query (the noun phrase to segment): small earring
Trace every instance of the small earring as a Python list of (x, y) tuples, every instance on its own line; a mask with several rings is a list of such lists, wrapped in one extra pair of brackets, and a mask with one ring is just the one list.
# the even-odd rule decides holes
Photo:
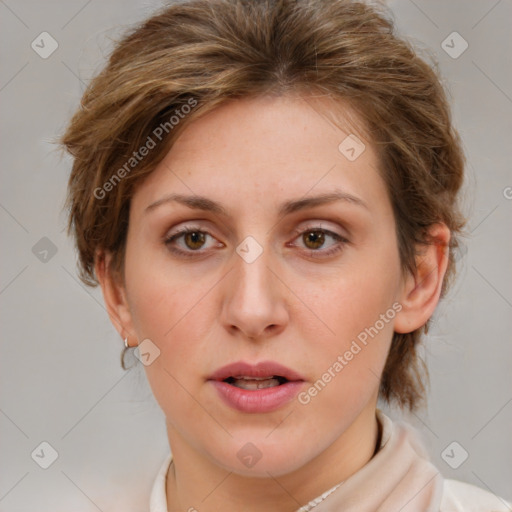
[(128, 338), (125, 338), (124, 341), (125, 348), (129, 348), (128, 343)]

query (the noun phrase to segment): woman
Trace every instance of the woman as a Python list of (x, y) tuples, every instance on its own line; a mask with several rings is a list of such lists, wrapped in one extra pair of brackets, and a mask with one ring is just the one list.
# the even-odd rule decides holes
[(93, 80), (61, 141), (74, 158), (68, 193), (69, 226), (78, 246), (81, 280), (92, 286), (100, 284), (112, 323), (143, 364), (153, 392), (165, 415), (170, 452), (157, 476), (151, 496), (150, 511), (367, 511), (508, 510), (506, 502), (484, 490), (443, 477), (430, 461), (412, 429), (387, 417), (377, 406), (378, 397), (415, 411), (424, 396), (426, 374), (416, 351), (419, 341), (454, 272), (457, 237), (464, 225), (456, 200), (463, 180), (464, 157), (437, 74), (396, 36), (388, 16), (361, 2), (304, 0), (297, 1), (191, 0), (173, 4), (135, 28), (118, 43), (105, 69)]

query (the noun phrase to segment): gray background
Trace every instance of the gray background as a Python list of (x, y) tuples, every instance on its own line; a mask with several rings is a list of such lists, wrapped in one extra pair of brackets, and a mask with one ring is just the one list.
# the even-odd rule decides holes
[[(4, 247), (0, 275), (1, 338), (0, 383), (0, 511), (147, 511), (150, 487), (168, 449), (163, 415), (150, 392), (141, 364), (124, 373), (118, 362), (122, 343), (107, 316), (99, 289), (86, 289), (76, 278), (74, 250), (64, 231), (65, 215), (61, 212), (71, 161), (60, 156), (50, 141), (63, 130), (89, 78), (100, 69), (115, 37), (128, 25), (147, 16), (163, 2), (129, 0), (0, 1), (1, 73), (0, 77), (2, 186), (0, 194), (0, 227)], [(445, 476), (470, 482), (512, 500), (512, 380), (511, 363), (512, 253), (510, 226), (512, 205), (511, 144), (512, 94), (510, 21), (512, 17), (512, 1), (444, 1), (398, 0), (389, 2), (401, 33), (411, 37), (424, 54), (436, 57), (452, 97), (455, 121), (460, 131), (468, 157), (465, 209), (470, 218), (466, 250), (461, 253), (459, 279), (436, 313), (425, 351), (432, 378), (428, 409), (406, 418), (420, 429), (433, 460)], [(60, 46), (48, 59), (42, 59), (30, 46), (42, 31), (49, 32)], [(30, 455), (45, 440), (58, 452), (58, 458), (46, 471)], [(462, 55), (452, 59), (440, 45), (455, 30), (470, 45)], [(33, 246), (46, 236), (58, 251), (41, 262)], [(470, 457), (455, 470), (440, 455), (455, 440), (458, 444), (447, 460), (459, 462), (465, 449)], [(461, 51), (461, 40), (448, 40), (454, 51)], [(395, 418), (401, 417), (399, 411), (384, 409)]]

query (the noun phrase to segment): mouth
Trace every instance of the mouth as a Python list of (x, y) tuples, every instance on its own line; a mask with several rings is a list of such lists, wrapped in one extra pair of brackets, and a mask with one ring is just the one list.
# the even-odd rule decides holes
[(207, 379), (226, 383), (238, 388), (249, 390), (254, 390), (267, 388), (281, 386), (289, 382), (304, 381), (303, 377), (293, 370), (273, 361), (263, 361), (256, 364), (251, 364), (241, 361), (229, 364), (216, 371)]
[(235, 377), (231, 376), (222, 380), (226, 383), (238, 388), (248, 390), (255, 390), (276, 387), (284, 384), (290, 381), (285, 377), (278, 375), (273, 375), (268, 377), (259, 377), (259, 378), (248, 376), (237, 376)]
[(255, 364), (251, 364), (240, 361), (235, 363), (229, 364), (215, 371), (208, 379), (216, 390), (218, 395), (225, 404), (239, 412), (255, 414), (268, 413), (281, 408), (292, 402), (299, 391), (305, 383), (305, 379), (298, 373), (276, 362), (270, 361), (265, 361)]

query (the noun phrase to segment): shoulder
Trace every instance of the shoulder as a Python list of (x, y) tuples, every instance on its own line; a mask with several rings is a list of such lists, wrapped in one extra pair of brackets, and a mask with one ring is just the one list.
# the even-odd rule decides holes
[(450, 479), (445, 479), (441, 504), (440, 512), (508, 512), (512, 511), (512, 505), (505, 500), (481, 488), (461, 481)]

